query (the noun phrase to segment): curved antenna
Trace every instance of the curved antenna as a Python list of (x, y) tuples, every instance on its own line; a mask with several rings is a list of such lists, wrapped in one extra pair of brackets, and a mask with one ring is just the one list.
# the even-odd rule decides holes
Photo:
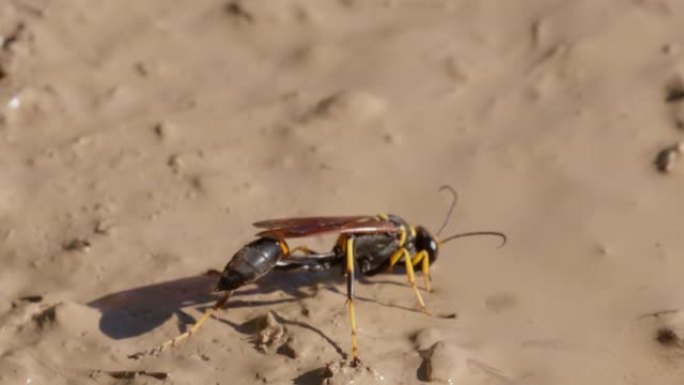
[(443, 244), (455, 239), (464, 237), (475, 236), (485, 235), (496, 236), (501, 237), (502, 241), (498, 248), (503, 247), (507, 242), (507, 238), (505, 234), (500, 232), (488, 231), (478, 231), (472, 232), (463, 233), (452, 235), (443, 239), (438, 242), (441, 244)]
[(458, 199), (458, 196), (456, 192), (452, 187), (447, 185), (444, 185), (439, 188), (439, 192), (446, 190), (452, 194), (453, 198), (452, 202), (450, 205), (444, 220), (442, 224), (436, 234), (437, 238), (441, 233), (447, 226), (450, 220)]

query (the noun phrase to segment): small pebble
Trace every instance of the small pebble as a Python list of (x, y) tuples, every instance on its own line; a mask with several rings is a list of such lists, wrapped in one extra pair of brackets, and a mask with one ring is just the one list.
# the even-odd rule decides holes
[(226, 4), (225, 10), (227, 14), (238, 19), (251, 23), (254, 22), (254, 18), (253, 14), (246, 10), (242, 4), (238, 1), (231, 1)]
[(21, 105), (21, 99), (17, 96), (13, 96), (7, 103), (7, 107), (12, 110), (14, 110), (18, 109)]
[(0, 36), (0, 47), (5, 50), (10, 50), (14, 44), (18, 42), (26, 27), (24, 23), (20, 22), (15, 26), (14, 30), (7, 35), (3, 36)]
[(26, 296), (20, 297), (19, 300), (23, 302), (36, 303), (40, 302), (43, 300), (43, 296), (41, 295), (28, 295)]
[(344, 91), (332, 94), (319, 100), (301, 119), (305, 122), (315, 119), (326, 119), (337, 120), (345, 118), (360, 121), (366, 121), (380, 117), (385, 113), (388, 107), (387, 101), (380, 97), (370, 93), (354, 91)]
[(158, 122), (160, 123), (156, 123), (153, 127), (153, 130), (156, 136), (161, 140), (163, 140), (167, 135), (167, 130), (165, 124), (161, 122)]
[(466, 352), (460, 348), (442, 341), (434, 343), (427, 351), (422, 353), (426, 379), (431, 382), (436, 382), (446, 384), (458, 384), (460, 379), (464, 378), (468, 373), (468, 366)]
[(668, 313), (661, 316), (663, 323), (660, 328), (656, 331), (655, 340), (662, 345), (672, 347), (684, 348), (684, 313), (680, 311), (673, 311), (675, 312)]
[(106, 235), (110, 234), (110, 233), (113, 228), (113, 224), (105, 220), (100, 220), (95, 224), (94, 229), (94, 233), (102, 235)]
[(671, 111), (671, 117), (676, 127), (680, 130), (684, 130), (684, 105), (680, 103), (673, 105)]
[(671, 329), (667, 327), (663, 327), (657, 330), (656, 337), (656, 341), (665, 346), (681, 346), (681, 338)]
[(359, 385), (384, 384), (384, 377), (374, 370), (366, 366), (360, 362), (351, 362), (342, 359), (338, 359), (331, 362), (327, 363), (323, 371), (323, 378), (322, 385), (345, 385), (352, 384)]
[(149, 75), (150, 71), (148, 67), (145, 63), (141, 62), (136, 62), (133, 67), (136, 72), (141, 76), (143, 77), (147, 77)]
[(57, 306), (55, 305), (44, 309), (38, 313), (33, 315), (32, 319), (37, 325), (41, 330), (48, 325), (54, 323), (57, 319)]
[(678, 102), (684, 98), (684, 81), (680, 78), (676, 78), (667, 86), (666, 91), (666, 95), (665, 102), (670, 103)]
[(658, 171), (662, 173), (669, 173), (673, 170), (675, 165), (675, 161), (679, 158), (684, 150), (684, 142), (681, 142), (674, 145), (671, 145), (661, 150), (657, 155), (654, 163)]
[(86, 239), (78, 238), (76, 238), (63, 245), (63, 249), (67, 251), (88, 251), (91, 245), (91, 243)]
[(415, 334), (412, 339), (417, 350), (426, 350), (432, 347), (436, 343), (440, 341), (443, 337), (442, 333), (438, 330), (433, 328), (426, 328), (422, 329)]
[(183, 162), (179, 155), (171, 155), (168, 160), (167, 164), (171, 169), (174, 174), (178, 174), (183, 166)]
[(261, 351), (266, 351), (268, 348), (283, 342), (283, 338), (286, 332), (284, 326), (277, 321), (273, 312), (268, 312), (262, 322), (262, 327), (258, 334), (258, 346)]

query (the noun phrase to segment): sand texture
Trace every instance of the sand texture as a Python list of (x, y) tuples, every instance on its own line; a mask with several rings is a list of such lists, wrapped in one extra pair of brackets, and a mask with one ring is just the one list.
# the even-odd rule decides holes
[[(442, 384), (476, 385), (681, 384), (684, 380), (684, 195), (684, 2), (677, 0), (195, 0), (3, 0), (0, 5), (0, 384), (293, 384), (297, 385)], [(510, 240), (502, 249), (495, 238), (473, 237), (444, 244), (432, 269), (434, 293), (422, 293), (433, 316), (422, 314), (401, 270), (361, 279), (356, 286), (361, 366), (348, 365), (351, 346), (344, 280), (339, 270), (311, 273), (276, 272), (238, 290), (217, 318), (209, 319), (194, 336), (159, 355), (129, 358), (187, 330), (216, 300), (216, 275), (240, 247), (254, 239), (253, 221), (277, 217), (393, 213), (436, 232), (452, 199), (441, 186), (452, 185), (460, 197), (446, 235), (477, 230), (504, 231)], [(330, 251), (335, 237), (328, 235), (291, 242)]]

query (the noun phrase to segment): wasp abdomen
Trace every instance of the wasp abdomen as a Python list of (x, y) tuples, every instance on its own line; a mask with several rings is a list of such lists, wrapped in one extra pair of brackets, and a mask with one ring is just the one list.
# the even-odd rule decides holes
[(216, 291), (221, 291), (234, 290), (244, 285), (252, 282), (270, 271), (275, 267), (277, 262), (283, 257), (284, 253), (281, 245), (281, 241), (269, 238), (260, 238), (246, 245), (236, 252), (224, 269), (217, 284)]

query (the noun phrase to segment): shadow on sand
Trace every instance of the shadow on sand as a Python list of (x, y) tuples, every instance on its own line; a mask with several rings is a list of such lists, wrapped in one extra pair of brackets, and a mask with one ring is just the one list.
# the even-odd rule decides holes
[[(130, 289), (106, 295), (86, 304), (101, 311), (99, 329), (110, 338), (118, 340), (140, 336), (153, 330), (174, 316), (179, 319), (179, 332), (184, 332), (187, 327), (197, 320), (185, 312), (183, 308), (194, 307), (201, 312), (214, 305), (220, 294), (214, 293), (218, 272), (210, 271), (203, 274)], [(252, 285), (236, 292), (226, 305), (226, 309), (267, 306), (283, 303), (296, 302), (308, 297), (314, 296), (317, 290), (325, 290), (339, 295), (341, 303), (346, 300), (346, 291), (342, 288), (344, 280), (339, 271), (333, 270), (327, 272), (303, 273), (280, 271), (273, 271)], [(274, 314), (281, 324), (302, 328), (315, 333), (332, 346), (341, 357), (346, 359), (347, 353), (331, 338), (315, 326), (305, 322), (285, 318), (278, 314)], [(293, 382), (298, 385), (320, 384), (323, 374), (323, 368), (318, 368), (299, 375)], [(250, 321), (240, 324), (230, 321), (228, 314), (219, 320), (240, 334), (253, 333)], [(378, 284), (406, 286), (395, 281), (359, 276), (359, 283), (365, 286)], [(408, 311), (418, 312), (416, 308), (405, 307), (394, 304), (382, 303), (372, 298), (357, 296), (357, 300)], [(286, 292), (286, 297), (273, 300), (251, 300), (256, 294), (268, 294), (277, 291)], [(411, 289), (405, 287), (409, 296)]]
[[(109, 337), (117, 340), (140, 336), (158, 327), (175, 315), (181, 321), (179, 326), (180, 332), (196, 320), (182, 310), (188, 307), (197, 307), (200, 312), (213, 305), (220, 296), (213, 292), (217, 278), (217, 272), (209, 272), (202, 275), (189, 277), (131, 289), (106, 295), (86, 304), (99, 310), (102, 315), (99, 325), (101, 331)], [(327, 282), (332, 284), (341, 282), (339, 275), (331, 272), (308, 274), (294, 274), (287, 272), (272, 272), (254, 285), (236, 292), (227, 304), (226, 308), (256, 307), (296, 301), (311, 296), (301, 288)], [(267, 294), (276, 291), (282, 291), (288, 294), (288, 298), (273, 300), (254, 300), (248, 299), (256, 294)]]
[[(113, 339), (118, 340), (140, 336), (155, 329), (174, 316), (179, 320), (179, 334), (197, 320), (183, 310), (194, 306), (200, 313), (214, 305), (220, 295), (213, 292), (219, 273), (213, 270), (203, 274), (135, 288), (106, 295), (90, 302), (88, 306), (98, 309), (101, 313), (99, 328), (104, 334)], [(226, 305), (226, 309), (267, 306), (298, 301), (315, 295), (318, 290), (325, 290), (339, 295), (341, 303), (346, 300), (346, 292), (337, 287), (345, 282), (339, 271), (333, 271), (300, 274), (284, 271), (273, 271), (252, 285), (236, 292)], [(317, 334), (335, 349), (342, 358), (346, 358), (348, 354), (331, 338), (315, 326), (303, 321), (287, 319), (276, 313), (277, 321), (283, 324), (305, 329)], [(240, 325), (229, 320), (230, 316), (226, 315), (219, 320), (240, 334), (251, 334), (253, 331), (248, 322)], [(417, 309), (384, 303), (368, 297), (356, 296), (357, 300), (399, 309), (403, 311), (418, 311)], [(281, 290), (288, 295), (283, 298), (268, 300), (251, 300), (256, 294), (266, 294)], [(363, 285), (385, 284), (402, 285), (398, 282), (383, 280), (369, 281), (366, 277), (360, 277), (359, 282)], [(312, 371), (297, 379), (296, 383), (303, 384), (320, 375), (320, 371)], [(408, 295), (411, 290), (406, 287)], [(314, 290), (302, 290), (306, 288)]]

